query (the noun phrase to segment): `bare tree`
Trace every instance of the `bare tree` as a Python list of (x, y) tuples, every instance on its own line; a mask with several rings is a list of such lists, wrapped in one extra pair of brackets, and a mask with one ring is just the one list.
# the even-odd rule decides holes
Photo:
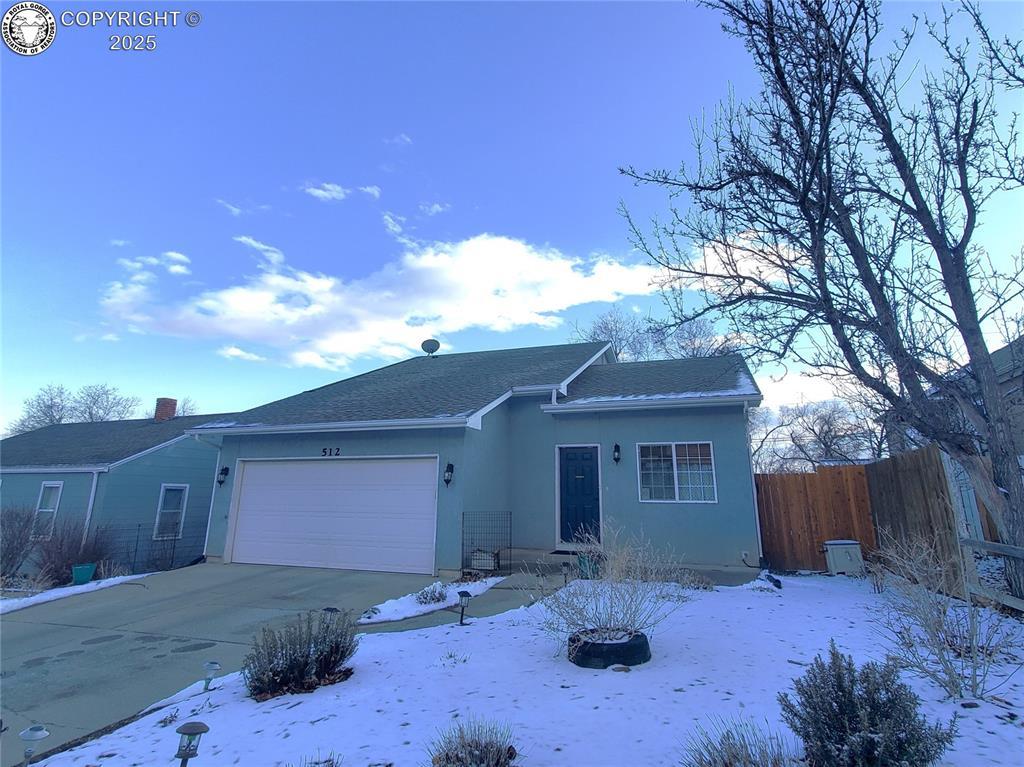
[(74, 392), (61, 385), (49, 384), (24, 402), (22, 415), (9, 429), (11, 434), (17, 434), (55, 424), (71, 422), (88, 422), (114, 420), (129, 418), (140, 404), (139, 398), (122, 395), (117, 388), (106, 384), (87, 385)]
[(194, 401), (189, 397), (186, 397), (178, 401), (176, 409), (176, 416), (186, 416), (197, 415), (199, 412), (198, 407)]
[(11, 434), (17, 434), (54, 424), (62, 423), (74, 420), (72, 401), (72, 393), (62, 385), (49, 384), (24, 402), (22, 414), (11, 426), (9, 430)]
[(72, 420), (80, 422), (92, 422), (129, 419), (139, 406), (141, 401), (138, 397), (122, 395), (116, 387), (106, 384), (94, 384), (81, 387), (74, 396), (71, 403), (73, 416)]
[(637, 314), (625, 314), (618, 306), (614, 306), (606, 312), (596, 317), (590, 325), (582, 327), (576, 323), (569, 339), (575, 342), (609, 341), (622, 360), (631, 361), (717, 356), (737, 351), (737, 344), (732, 338), (718, 334), (710, 319), (702, 318), (685, 323), (664, 322)]
[[(635, 244), (670, 271), (675, 280), (665, 288), (678, 324), (702, 317), (724, 317), (761, 358), (796, 360), (821, 373), (854, 382), (874, 393), (900, 422), (939, 445), (967, 469), (1006, 542), (1024, 546), (1024, 486), (1014, 447), (1013, 431), (982, 328), (999, 316), (1019, 316), (1024, 286), (1024, 266), (1019, 255), (997, 269), (974, 239), (985, 206), (993, 196), (1022, 186), (1024, 170), (1015, 118), (1000, 113), (1001, 97), (1017, 83), (994, 72), (1020, 70), (998, 41), (980, 49), (954, 37), (964, 19), (950, 14), (920, 31), (908, 28), (884, 50), (879, 0), (714, 0), (707, 4), (724, 12), (726, 32), (743, 41), (763, 80), (763, 90), (748, 103), (724, 103), (711, 123), (697, 127), (697, 164), (677, 171), (622, 171), (639, 182), (665, 187), (674, 202), (670, 219), (655, 223), (653, 236), (629, 220)], [(919, 46), (933, 46), (945, 65), (918, 70), (913, 59)], [(1008, 574), (1013, 593), (1024, 597), (1024, 565), (1016, 564)], [(683, 307), (683, 292), (700, 289), (705, 301), (693, 310)], [(681, 195), (693, 202), (685, 212), (675, 206)], [(984, 29), (980, 13), (967, 19)]]

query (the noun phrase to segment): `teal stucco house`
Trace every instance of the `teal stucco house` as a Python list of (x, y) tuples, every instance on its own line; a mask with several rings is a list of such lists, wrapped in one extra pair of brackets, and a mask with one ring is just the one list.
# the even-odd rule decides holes
[(191, 562), (203, 554), (217, 464), (217, 448), (187, 435), (186, 430), (223, 415), (177, 416), (175, 399), (159, 398), (153, 418), (53, 425), (0, 440), (0, 509), (27, 508), (34, 514), (33, 537), (48, 539), (59, 529), (71, 526), (86, 536), (102, 535), (111, 549), (114, 560), (133, 570), (163, 569)]
[(642, 533), (689, 565), (751, 574), (759, 566), (760, 548), (746, 414), (762, 397), (742, 357), (735, 356), (632, 363), (618, 362), (609, 343), (587, 343), (457, 354), (427, 354), (188, 429), (188, 433), (219, 448), (218, 476), (227, 482), (214, 487), (205, 554), (212, 560), (434, 574), (469, 568), (490, 569), (511, 552), (572, 552), (581, 531)]

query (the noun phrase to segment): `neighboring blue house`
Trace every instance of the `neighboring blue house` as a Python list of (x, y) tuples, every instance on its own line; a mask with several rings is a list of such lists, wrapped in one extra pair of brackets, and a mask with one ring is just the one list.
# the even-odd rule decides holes
[(0, 441), (0, 509), (27, 508), (34, 513), (34, 537), (42, 539), (51, 537), (56, 529), (70, 524), (81, 530), (84, 538), (101, 532), (114, 549), (114, 559), (133, 570), (160, 569), (190, 562), (203, 554), (217, 463), (217, 449), (185, 434), (186, 429), (223, 416), (175, 416), (176, 400), (160, 398), (153, 418), (87, 423), (65, 423), (45, 427)]
[(641, 532), (691, 566), (750, 573), (759, 565), (760, 547), (747, 428), (747, 409), (760, 403), (761, 395), (742, 357), (735, 356), (619, 364), (608, 343), (589, 343), (414, 358), (190, 429), (189, 433), (220, 445), (219, 472), (231, 480), (214, 490), (206, 555), (226, 561), (422, 573), (494, 567), (498, 557), (573, 550), (579, 531), (620, 530), (626, 534)]

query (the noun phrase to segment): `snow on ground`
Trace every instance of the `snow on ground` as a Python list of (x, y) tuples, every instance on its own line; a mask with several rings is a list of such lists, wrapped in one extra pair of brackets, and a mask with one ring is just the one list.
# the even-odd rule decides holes
[(463, 590), (468, 591), (473, 597), (478, 596), (502, 581), (504, 577), (493, 577), (467, 583), (457, 583), (445, 584), (447, 598), (441, 602), (422, 604), (416, 601), (416, 593), (392, 599), (368, 609), (359, 620), (359, 624), (372, 624), (399, 620), (434, 612), (459, 605), (458, 591)]
[[(681, 746), (695, 727), (741, 716), (782, 730), (776, 693), (787, 690), (816, 654), (826, 651), (830, 637), (859, 662), (882, 659), (886, 651), (872, 633), (870, 620), (886, 595), (874, 595), (865, 580), (816, 576), (784, 578), (780, 592), (761, 583), (696, 593), (651, 635), (653, 660), (626, 673), (580, 669), (567, 661), (563, 650), (537, 629), (538, 606), (522, 608), (464, 626), (448, 625), (423, 630), (365, 635), (353, 660), (354, 674), (348, 681), (304, 695), (284, 696), (260, 704), (248, 699), (237, 673), (218, 680), (216, 690), (184, 699), (97, 740), (45, 761), (50, 767), (166, 764), (178, 741), (173, 728), (194, 717), (210, 725), (196, 762), (213, 766), (239, 764), (271, 767), (298, 763), (301, 757), (335, 750), (349, 767), (389, 764), (399, 767), (425, 765), (429, 743), (458, 717), (494, 718), (512, 726), (523, 767), (655, 765), (675, 765)], [(1024, 724), (1006, 721), (1007, 708), (987, 701), (965, 710), (928, 682), (910, 679), (930, 720), (960, 714), (959, 737), (941, 765), (1019, 765), (1024, 748)], [(1011, 679), (998, 693), (1020, 713), (1024, 708), (1024, 679)], [(177, 720), (167, 723), (166, 716), (177, 708)]]
[(95, 591), (146, 577), (148, 573), (123, 576), (119, 576), (91, 582), (81, 585), (49, 589), (26, 597), (4, 598), (0, 601), (0, 615), (9, 613), (14, 611), (80, 594)]

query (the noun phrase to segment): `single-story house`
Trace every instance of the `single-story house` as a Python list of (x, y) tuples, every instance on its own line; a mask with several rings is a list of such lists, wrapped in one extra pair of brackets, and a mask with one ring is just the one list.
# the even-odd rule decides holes
[(82, 530), (83, 539), (101, 532), (121, 564), (136, 570), (166, 567), (188, 563), (203, 554), (217, 464), (217, 449), (186, 435), (185, 430), (224, 415), (176, 416), (176, 399), (159, 398), (153, 418), (97, 422), (56, 424), (0, 440), (0, 509), (27, 508), (34, 513), (33, 536), (39, 539), (49, 539), (59, 527), (73, 526)]
[(417, 357), (189, 429), (189, 433), (219, 446), (220, 476), (230, 475), (230, 482), (214, 489), (206, 553), (211, 560), (434, 574), (480, 565), (481, 549), (504, 548), (548, 553), (572, 550), (582, 531), (641, 533), (692, 566), (748, 572), (759, 565), (760, 547), (747, 427), (747, 408), (759, 405), (762, 396), (741, 356), (619, 363), (609, 343), (587, 343)]

